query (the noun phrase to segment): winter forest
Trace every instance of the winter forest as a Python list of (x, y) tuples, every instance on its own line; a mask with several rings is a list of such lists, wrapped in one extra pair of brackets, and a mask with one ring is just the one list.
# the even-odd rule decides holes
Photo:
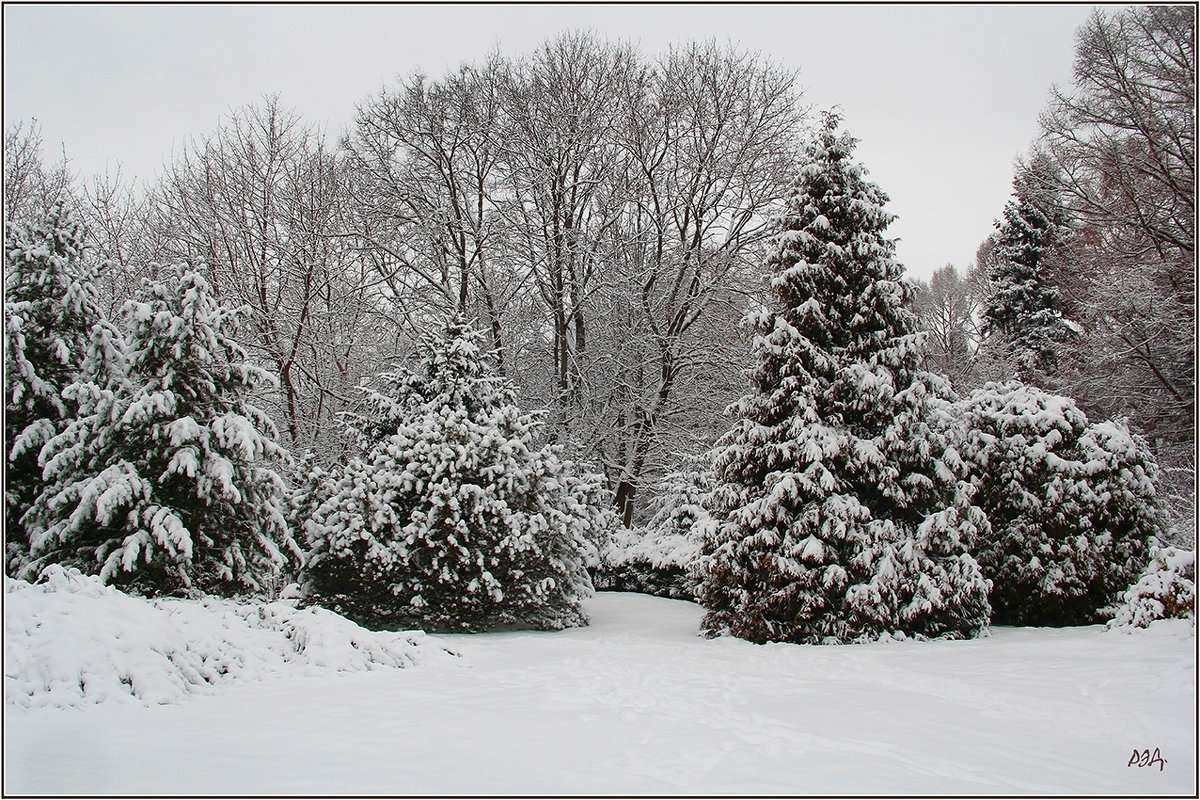
[(1078, 32), (1072, 85), (1053, 88), (1026, 154), (1014, 167), (1012, 195), (971, 264), (945, 265), (927, 281), (909, 279), (889, 236), (888, 195), (856, 158), (853, 122), (839, 109), (809, 108), (795, 74), (734, 45), (686, 42), (657, 57), (588, 32), (564, 32), (528, 54), (490, 54), (442, 75), (408, 74), (367, 98), (336, 140), (269, 95), (196, 136), (152, 182), (133, 186), (116, 177), (82, 179), (46, 150), (34, 119), (7, 128), (4, 141), (5, 571), (10, 603), (17, 586), (80, 586), (168, 603), (182, 599), (330, 612), (373, 633), (561, 630), (588, 625), (585, 603), (599, 589), (698, 602), (704, 636), (807, 645), (975, 639), (997, 626), (1135, 626), (1194, 614), (1195, 478), (1195, 9), (1185, 5), (1098, 10)]

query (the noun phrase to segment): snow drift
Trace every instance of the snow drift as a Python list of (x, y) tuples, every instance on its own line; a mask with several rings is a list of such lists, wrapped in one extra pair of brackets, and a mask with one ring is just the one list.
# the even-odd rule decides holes
[(70, 707), (117, 700), (152, 705), (178, 702), (187, 695), (232, 680), (255, 680), (283, 674), (325, 674), (413, 666), (428, 656), (441, 657), (452, 653), (422, 632), (370, 632), (324, 608), (298, 608), (290, 601), (248, 603), (214, 598), (191, 600), (169, 598), (147, 599), (128, 595), (76, 570), (48, 567), (37, 584), (5, 578), (5, 704), (23, 707)]
[[(1163, 620), (1119, 634), (1100, 626), (1054, 629), (996, 627), (989, 637), (958, 641), (894, 642), (831, 647), (787, 644), (757, 645), (731, 638), (709, 640), (697, 635), (704, 609), (692, 603), (634, 594), (601, 592), (584, 604), (591, 625), (554, 632), (507, 632), (439, 636), (462, 656), (424, 661), (419, 667), (233, 682), (167, 707), (105, 702), (72, 709), (9, 707), (5, 716), (4, 789), (8, 795), (441, 796), (571, 796), (900, 795), (970, 797), (982, 795), (1195, 796), (1195, 629), (1189, 620)], [(1158, 748), (1166, 767), (1129, 765), (1132, 752)]]

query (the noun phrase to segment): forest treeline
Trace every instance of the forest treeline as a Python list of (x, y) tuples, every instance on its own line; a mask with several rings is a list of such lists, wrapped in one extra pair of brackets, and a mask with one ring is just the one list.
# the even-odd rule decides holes
[(409, 353), (418, 332), (438, 313), (463, 311), (487, 330), (502, 373), (516, 381), (526, 406), (551, 409), (553, 436), (588, 454), (631, 514), (643, 474), (675, 451), (693, 450), (716, 432), (723, 408), (739, 391), (746, 346), (736, 327), (747, 303), (762, 292), (762, 251), (771, 220), (796, 172), (805, 118), (794, 76), (757, 56), (710, 44), (686, 45), (657, 60), (590, 34), (565, 34), (522, 59), (494, 56), (433, 80), (416, 73), (364, 100), (347, 135), (335, 144), (272, 98), (235, 112), (218, 130), (198, 139), (152, 183), (138, 190), (110, 179), (79, 186), (64, 167), (41, 164), (35, 126), (8, 131), (5, 205), (10, 219), (31, 219), (57, 197), (69, 197), (88, 229), (88, 258), (111, 263), (104, 271), (106, 303), (115, 310), (153, 263), (185, 263), (203, 272), (222, 301), (252, 309), (242, 339), (260, 364), (278, 375), (281, 388), (267, 403), (290, 448), (334, 463), (348, 452), (336, 417), (356, 402), (355, 386)]

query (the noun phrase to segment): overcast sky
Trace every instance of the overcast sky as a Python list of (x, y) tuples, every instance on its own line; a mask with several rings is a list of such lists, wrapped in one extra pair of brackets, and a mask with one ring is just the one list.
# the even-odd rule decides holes
[(508, 55), (524, 53), (561, 31), (588, 27), (611, 39), (629, 39), (649, 55), (692, 39), (730, 40), (799, 71), (805, 101), (818, 109), (841, 105), (847, 130), (861, 140), (857, 155), (892, 199), (890, 209), (900, 217), (888, 232), (899, 239), (898, 256), (914, 276), (926, 277), (942, 264), (968, 265), (1010, 193), (1013, 162), (1032, 142), (1051, 83), (1070, 85), (1075, 31), (1092, 10), (1087, 5), (713, 5), (193, 5), (4, 6), (4, 126), (37, 117), (50, 161), (63, 146), (75, 170), (84, 177), (120, 167), (124, 177), (151, 178), (190, 137), (211, 133), (230, 110), (272, 94), (336, 138), (353, 119), (355, 104), (399, 75), (419, 69), (434, 77), (497, 46)]

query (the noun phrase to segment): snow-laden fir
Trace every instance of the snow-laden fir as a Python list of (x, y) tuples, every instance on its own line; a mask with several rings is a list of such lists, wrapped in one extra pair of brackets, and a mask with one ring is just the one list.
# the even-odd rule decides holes
[(1078, 339), (1079, 327), (1063, 315), (1060, 293), (1044, 276), (1055, 249), (1062, 247), (1069, 234), (1061, 202), (1047, 186), (1053, 182), (1038, 172), (1049, 168), (1036, 156), (1026, 175), (1014, 180), (1014, 199), (1005, 204), (1003, 221), (996, 221), (995, 251), (988, 265), (988, 290), (983, 309), (984, 332), (997, 338), (1011, 362), (1016, 375), (1026, 381), (1053, 373), (1065, 346)]
[(850, 642), (889, 636), (974, 637), (988, 624), (987, 585), (969, 551), (988, 522), (972, 501), (963, 466), (936, 417), (950, 395), (946, 381), (920, 370), (921, 338), (908, 302), (912, 290), (884, 233), (893, 216), (882, 208), (888, 198), (851, 159), (855, 140), (840, 131), (837, 114), (827, 113), (787, 204), (770, 262), (773, 306), (748, 317), (755, 330), (752, 392), (731, 408), (735, 427), (716, 444), (715, 487), (706, 504), (711, 516), (704, 524), (698, 600), (708, 609), (704, 625), (710, 635), (730, 634), (754, 641)]
[(38, 222), (29, 224), (17, 222), (5, 225), (4, 321), (5, 325), (5, 518), (5, 574), (19, 570), (28, 561), (30, 546), (26, 515), (41, 491), (43, 482), (39, 455), (43, 447), (69, 424), (76, 411), (62, 391), (80, 379), (104, 381), (104, 354), (120, 336), (104, 321), (97, 299), (95, 268), (84, 266), (84, 227), (61, 202)]
[(287, 459), (271, 421), (249, 398), (257, 388), (273, 384), (273, 376), (251, 363), (245, 351), (232, 337), (241, 312), (221, 305), (201, 273), (179, 267), (155, 267), (137, 297), (123, 306), (127, 334), (123, 341), (110, 327), (95, 325), (86, 361), (97, 363), (60, 393), (71, 407), (71, 421), (38, 453), (44, 486), (25, 518), (31, 552), (19, 574), (34, 578), (46, 565), (57, 564), (97, 573), (106, 581), (148, 593), (231, 593), (261, 591), (273, 586), (288, 565), (298, 563), (301, 553), (286, 522), (285, 483), (279, 472)]

